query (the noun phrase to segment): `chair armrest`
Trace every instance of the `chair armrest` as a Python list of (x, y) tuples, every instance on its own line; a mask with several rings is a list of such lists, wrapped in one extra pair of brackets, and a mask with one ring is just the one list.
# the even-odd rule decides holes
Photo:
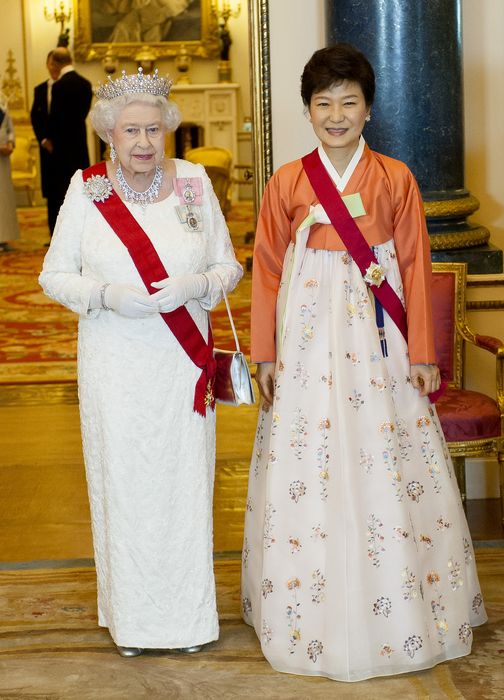
[(475, 339), (475, 345), (476, 345), (489, 351), (498, 356), (504, 356), (504, 343), (500, 339), (490, 336), (476, 334)]
[(457, 324), (457, 332), (462, 336), (464, 340), (495, 355), (496, 359), (496, 399), (501, 415), (502, 431), (504, 435), (504, 345), (503, 341), (497, 338), (490, 336), (476, 334), (466, 325)]

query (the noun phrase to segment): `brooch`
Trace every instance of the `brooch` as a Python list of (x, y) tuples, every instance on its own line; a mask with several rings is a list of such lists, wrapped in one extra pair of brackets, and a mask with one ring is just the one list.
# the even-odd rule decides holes
[(84, 182), (84, 193), (94, 202), (103, 202), (111, 196), (113, 189), (111, 182), (105, 175), (93, 175)]
[(195, 178), (174, 178), (173, 182), (174, 186), (174, 190), (179, 199), (181, 205), (186, 205), (194, 204), (197, 205), (202, 205), (203, 184), (201, 177), (197, 177)]
[(384, 268), (380, 265), (376, 263), (372, 262), (367, 269), (363, 279), (370, 285), (373, 285), (379, 287), (385, 279), (385, 272)]

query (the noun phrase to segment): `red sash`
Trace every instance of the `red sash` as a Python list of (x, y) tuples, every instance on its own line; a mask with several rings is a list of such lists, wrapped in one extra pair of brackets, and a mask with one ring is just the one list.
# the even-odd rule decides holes
[[(312, 187), (335, 229), (364, 277), (369, 267), (372, 263), (378, 264), (377, 259), (345, 205), (338, 191), (322, 163), (317, 148), (314, 151), (302, 158), (303, 166)], [(405, 310), (401, 301), (386, 279), (384, 279), (379, 286), (372, 284), (370, 288), (386, 310), (407, 341), (407, 322)]]
[[(147, 289), (151, 294), (151, 283), (169, 277), (167, 272), (148, 236), (129, 211), (115, 191), (103, 201), (93, 200), (99, 211), (127, 249)], [(208, 330), (208, 342), (206, 342), (186, 307), (184, 305), (171, 312), (160, 315), (191, 360), (202, 372), (196, 384), (193, 410), (204, 417), (208, 406), (214, 408), (213, 386), (215, 379), (215, 361), (213, 357), (213, 340), (210, 324)], [(85, 182), (93, 176), (107, 176), (106, 163), (102, 162), (83, 170), (83, 178)]]

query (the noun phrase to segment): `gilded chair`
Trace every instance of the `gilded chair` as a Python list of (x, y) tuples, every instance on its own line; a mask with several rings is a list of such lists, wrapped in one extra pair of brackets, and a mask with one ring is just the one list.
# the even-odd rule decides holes
[[(504, 342), (494, 337), (478, 335), (467, 325), (465, 296), (466, 284), (466, 263), (433, 263), (433, 315), (437, 358), (442, 377), (448, 384), (446, 391), (436, 403), (437, 411), (454, 465), (463, 502), (466, 497), (465, 474), (465, 459), (496, 456), (499, 464), (500, 482), (501, 514), (504, 522)], [(465, 346), (467, 342), (496, 356), (496, 374), (495, 397), (464, 388)]]
[(206, 146), (190, 149), (185, 152), (184, 158), (190, 162), (202, 164), (208, 174), (224, 215), (227, 215), (230, 207), (231, 198), (232, 168), (232, 153), (227, 149), (220, 147)]
[(37, 187), (37, 174), (36, 159), (33, 152), (35, 147), (35, 143), (33, 139), (23, 136), (17, 136), (15, 148), (10, 158), (12, 180), (15, 188), (26, 190), (30, 205), (34, 207), (35, 201), (35, 194)]

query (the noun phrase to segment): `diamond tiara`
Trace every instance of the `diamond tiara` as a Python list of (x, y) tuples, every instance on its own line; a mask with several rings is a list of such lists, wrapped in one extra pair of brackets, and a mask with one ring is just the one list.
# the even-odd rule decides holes
[(111, 100), (117, 97), (127, 94), (151, 94), (157, 96), (161, 96), (168, 97), (172, 85), (172, 81), (165, 78), (160, 78), (156, 69), (152, 75), (145, 76), (140, 66), (136, 75), (127, 75), (123, 69), (121, 78), (114, 80), (108, 75), (109, 82), (99, 86), (95, 91), (95, 95), (99, 99)]

